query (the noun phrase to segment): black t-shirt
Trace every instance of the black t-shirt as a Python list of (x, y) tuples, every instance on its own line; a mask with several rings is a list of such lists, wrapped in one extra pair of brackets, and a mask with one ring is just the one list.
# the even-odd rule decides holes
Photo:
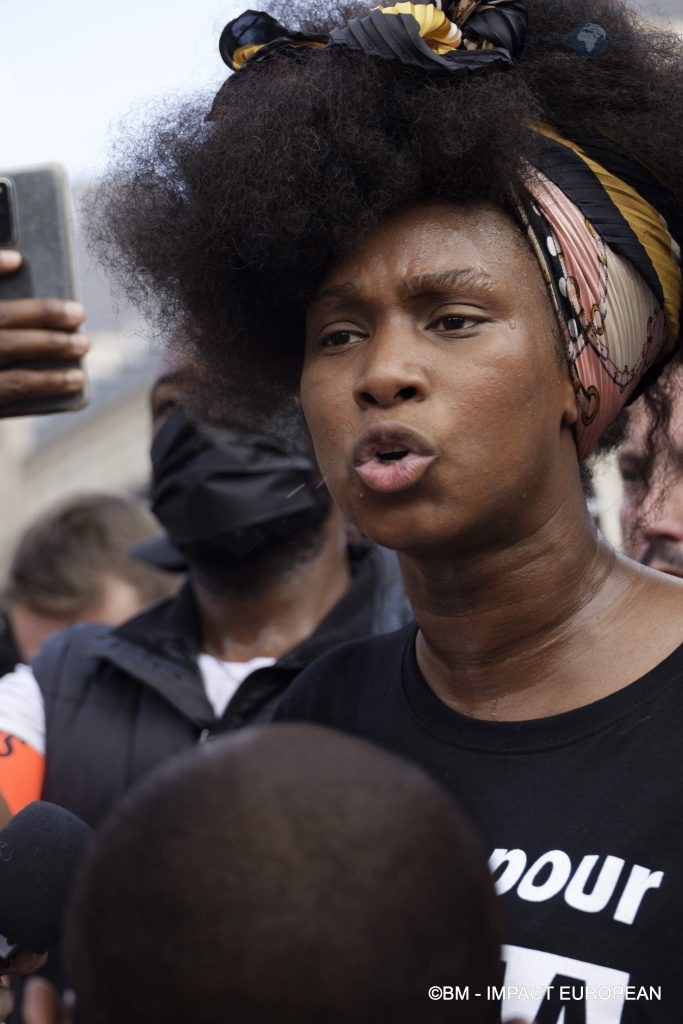
[[(343, 646), (312, 664), (295, 682), (280, 705), (275, 719), (319, 722), (366, 738), (422, 764), (475, 820), (484, 838), (504, 909), (505, 1019), (516, 1014), (537, 1024), (679, 1024), (683, 1019), (683, 990), (678, 989), (683, 969), (683, 686), (683, 646), (639, 680), (593, 704), (552, 717), (521, 722), (483, 722), (452, 711), (432, 693), (418, 669), (415, 653), (415, 624), (396, 633)], [(448, 985), (447, 979), (434, 979), (434, 985)]]

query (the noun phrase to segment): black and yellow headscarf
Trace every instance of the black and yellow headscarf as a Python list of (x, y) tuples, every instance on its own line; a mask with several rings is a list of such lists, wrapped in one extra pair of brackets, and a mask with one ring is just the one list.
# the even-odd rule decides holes
[(461, 0), (449, 8), (448, 16), (438, 5), (427, 3), (399, 3), (390, 7), (377, 7), (364, 17), (352, 19), (346, 26), (333, 29), (329, 36), (319, 36), (290, 31), (266, 13), (248, 10), (227, 25), (221, 36), (219, 47), (223, 60), (234, 71), (242, 70), (248, 63), (261, 60), (276, 51), (300, 47), (340, 46), (369, 55), (402, 62), (428, 70), (462, 71), (493, 64), (508, 66), (524, 44), (527, 17), (524, 0)]

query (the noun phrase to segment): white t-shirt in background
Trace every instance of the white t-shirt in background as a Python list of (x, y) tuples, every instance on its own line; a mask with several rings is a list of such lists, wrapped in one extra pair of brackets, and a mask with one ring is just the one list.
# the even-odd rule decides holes
[[(14, 735), (25, 742), (41, 754), (45, 754), (45, 712), (43, 694), (29, 665), (17, 665), (14, 671), (0, 678), (0, 731)], [(225, 662), (213, 656), (201, 653), (197, 661), (207, 698), (217, 718), (221, 718), (230, 701), (248, 675), (261, 668), (273, 665), (276, 659), (261, 657), (245, 662)]]
[(212, 706), (217, 718), (221, 718), (230, 701), (246, 677), (258, 669), (271, 666), (276, 662), (274, 658), (261, 657), (255, 658), (247, 662), (226, 662), (207, 654), (203, 653), (198, 656), (198, 666), (202, 677), (207, 698)]

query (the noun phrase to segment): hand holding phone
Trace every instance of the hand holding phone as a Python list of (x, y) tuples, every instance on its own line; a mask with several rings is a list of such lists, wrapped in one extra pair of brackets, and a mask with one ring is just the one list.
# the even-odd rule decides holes
[[(76, 332), (85, 319), (85, 311), (80, 304), (71, 300), (36, 298), (0, 300), (0, 416), (3, 406), (22, 407), (29, 401), (71, 396), (82, 392), (85, 385), (84, 371), (73, 365), (88, 351), (90, 344), (86, 335)], [(13, 250), (0, 249), (0, 275), (12, 274), (21, 267), (21, 255)], [(64, 361), (66, 367), (58, 368), (59, 361)], [(30, 368), (34, 360), (39, 368)], [(52, 366), (45, 369), (46, 360)]]
[(0, 170), (0, 251), (5, 256), (0, 261), (0, 417), (29, 415), (78, 410), (88, 402), (81, 358), (89, 343), (74, 334), (84, 318), (83, 308), (76, 304), (77, 284), (71, 221), (71, 206), (67, 174), (60, 165), (50, 165)]

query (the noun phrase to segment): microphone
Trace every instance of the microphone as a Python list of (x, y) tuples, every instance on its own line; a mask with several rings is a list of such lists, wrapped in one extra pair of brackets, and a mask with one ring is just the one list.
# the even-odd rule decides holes
[(41, 800), (29, 804), (0, 829), (0, 959), (0, 970), (19, 947), (40, 955), (46, 953), (61, 937), (64, 912), (77, 865), (91, 832), (90, 827), (74, 814), (56, 805)]

